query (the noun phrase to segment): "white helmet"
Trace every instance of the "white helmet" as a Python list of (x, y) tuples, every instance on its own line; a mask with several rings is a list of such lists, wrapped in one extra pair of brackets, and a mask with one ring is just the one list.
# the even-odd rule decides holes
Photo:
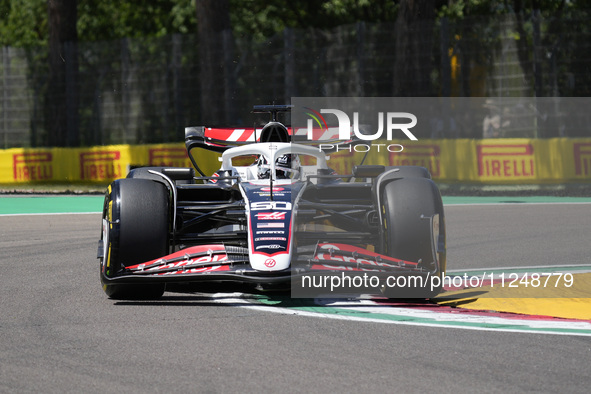
[[(275, 163), (276, 179), (298, 179), (300, 174), (300, 161), (298, 155), (292, 154), (287, 154), (277, 158)], [(268, 179), (270, 174), (271, 169), (266, 158), (261, 156), (258, 163), (258, 179)]]

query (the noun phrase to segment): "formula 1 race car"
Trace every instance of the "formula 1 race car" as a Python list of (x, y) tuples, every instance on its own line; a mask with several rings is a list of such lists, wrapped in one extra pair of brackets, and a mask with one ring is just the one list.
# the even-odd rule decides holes
[[(295, 296), (358, 294), (376, 294), (387, 297), (429, 298), (440, 290), (439, 281), (445, 270), (446, 255), (444, 212), (438, 189), (425, 168), (413, 166), (356, 165), (350, 174), (335, 174), (327, 164), (327, 153), (311, 141), (298, 142), (299, 134), (276, 120), (278, 113), (291, 110), (289, 106), (255, 106), (254, 112), (269, 113), (272, 119), (261, 129), (243, 130), (188, 127), (185, 131), (185, 143), (189, 157), (195, 168), (143, 167), (131, 170), (126, 178), (115, 180), (106, 191), (98, 253), (101, 283), (108, 297), (119, 299), (152, 299), (160, 297), (168, 286), (189, 284), (197, 289), (206, 282), (228, 286), (250, 285), (260, 290), (290, 289)], [(195, 148), (221, 153), (221, 169), (208, 177), (197, 164)], [(355, 144), (351, 139), (341, 144)]]

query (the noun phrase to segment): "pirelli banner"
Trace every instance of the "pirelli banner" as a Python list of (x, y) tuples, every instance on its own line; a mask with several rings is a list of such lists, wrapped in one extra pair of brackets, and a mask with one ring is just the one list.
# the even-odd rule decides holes
[[(404, 141), (395, 151), (384, 154), (368, 154), (365, 164), (400, 165), (416, 165), (428, 168), (434, 180), (444, 182), (506, 184), (550, 184), (591, 182), (591, 139), (576, 139), (559, 138), (555, 139), (532, 139), (434, 140)], [(350, 172), (355, 161), (348, 159), (352, 156), (358, 157), (361, 152), (341, 152), (328, 162), (338, 171)]]
[[(180, 144), (165, 144), (138, 146), (122, 145), (105, 146), (88, 148), (60, 148), (16, 149), (0, 150), (0, 183), (6, 184), (17, 183), (50, 183), (54, 182), (89, 183), (108, 183), (115, 179), (125, 177), (131, 168), (142, 166), (159, 166), (188, 167), (192, 166), (183, 143)], [(203, 162), (208, 164), (204, 169), (213, 172), (219, 165), (216, 159), (216, 155), (205, 151), (204, 155), (208, 156)]]
[[(371, 146), (361, 145), (341, 149), (330, 156), (329, 165), (340, 174), (350, 173), (353, 166), (364, 160), (364, 164), (379, 164), (391, 166), (404, 165), (415, 165), (427, 167), (435, 180), (445, 182), (510, 184), (546, 184), (591, 182), (591, 139), (578, 139), (559, 138), (555, 139), (486, 139), (478, 140), (456, 139), (423, 139), (416, 141), (402, 141), (398, 144), (382, 144), (377, 140)], [(158, 166), (191, 167), (183, 144), (170, 144), (137, 146), (121, 145), (81, 148), (14, 149), (0, 150), (0, 184), (69, 182), (74, 183), (107, 183), (118, 178), (125, 177), (130, 168), (141, 166)], [(214, 152), (193, 152), (200, 156), (197, 161), (207, 175), (216, 171), (220, 164)]]
[[(550, 98), (514, 97), (503, 98), (429, 97), (292, 97), (291, 122), (298, 136), (304, 137), (307, 141), (316, 140), (325, 148), (337, 150), (337, 155), (328, 163), (340, 173), (349, 173), (356, 163), (391, 165), (417, 165), (427, 167), (436, 181), (448, 182), (514, 184), (527, 183), (547, 183), (586, 182), (590, 181), (589, 139), (541, 138), (551, 136), (591, 136), (589, 132), (591, 98)], [(344, 149), (333, 142), (350, 138), (362, 143), (356, 146)], [(479, 135), (483, 138), (460, 139), (464, 135)]]

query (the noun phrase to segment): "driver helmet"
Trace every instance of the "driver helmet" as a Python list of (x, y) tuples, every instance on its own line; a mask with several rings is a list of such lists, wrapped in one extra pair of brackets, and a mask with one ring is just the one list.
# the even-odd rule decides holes
[[(299, 177), (300, 169), (300, 161), (298, 156), (293, 154), (287, 154), (277, 158), (275, 163), (276, 179), (296, 179)], [(264, 156), (261, 156), (258, 163), (258, 179), (268, 179), (270, 174), (270, 167), (267, 160)]]

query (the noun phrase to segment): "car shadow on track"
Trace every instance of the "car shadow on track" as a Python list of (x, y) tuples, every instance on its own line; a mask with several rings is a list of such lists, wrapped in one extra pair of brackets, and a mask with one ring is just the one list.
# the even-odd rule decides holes
[(403, 299), (369, 298), (362, 299), (356, 298), (292, 298), (289, 292), (235, 292), (185, 292), (167, 292), (158, 300), (114, 300), (114, 305), (121, 306), (187, 306), (194, 307), (221, 306), (240, 307), (256, 305), (283, 308), (328, 308), (335, 307), (353, 309), (370, 306), (383, 309), (395, 308), (429, 309), (438, 308), (437, 303), (431, 300), (419, 299)]

